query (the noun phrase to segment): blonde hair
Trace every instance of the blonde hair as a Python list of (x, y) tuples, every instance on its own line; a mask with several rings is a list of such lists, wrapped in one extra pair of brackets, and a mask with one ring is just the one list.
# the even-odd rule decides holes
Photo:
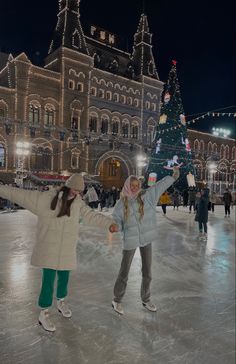
[[(140, 222), (144, 215), (144, 203), (142, 198), (140, 197), (146, 192), (142, 190), (138, 193), (137, 197), (137, 201), (139, 205), (139, 207), (138, 211), (140, 215), (139, 220)], [(120, 197), (123, 199), (124, 207), (124, 221), (126, 222), (128, 220), (130, 212), (128, 200), (128, 198), (129, 197), (125, 196)], [(130, 180), (130, 184), (133, 181), (138, 181), (140, 182), (137, 177), (133, 176), (131, 176)]]

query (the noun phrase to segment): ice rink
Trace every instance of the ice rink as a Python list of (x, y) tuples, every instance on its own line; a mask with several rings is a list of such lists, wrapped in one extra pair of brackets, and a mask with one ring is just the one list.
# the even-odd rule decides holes
[(209, 212), (208, 235), (208, 242), (198, 241), (198, 225), (194, 220), (194, 214), (189, 214), (187, 208), (180, 207), (179, 211), (174, 211), (172, 207), (167, 207), (167, 217), (162, 216), (160, 207), (157, 208), (158, 231), (156, 241), (153, 245), (153, 264), (152, 297), (158, 308), (156, 313), (149, 312), (141, 304), (140, 296), (141, 268), (139, 251), (136, 252), (130, 273), (126, 294), (123, 301), (124, 315), (120, 316), (112, 310), (113, 287), (120, 265), (122, 249), (118, 234), (111, 236), (97, 228), (91, 228), (81, 225), (78, 241), (78, 263), (77, 270), (71, 273), (68, 302), (73, 312), (72, 319), (63, 318), (54, 306), (52, 310), (52, 319), (57, 328), (55, 333), (46, 333), (38, 323), (38, 312), (37, 302), (41, 281), (41, 270), (30, 266), (30, 258), (35, 238), (35, 229), (37, 218), (26, 210), (19, 210), (13, 213), (0, 212), (0, 364), (7, 364), (166, 364), (233, 364), (235, 360), (235, 230), (234, 222), (235, 208), (231, 211), (231, 218), (224, 218), (223, 206), (216, 206), (215, 214)]

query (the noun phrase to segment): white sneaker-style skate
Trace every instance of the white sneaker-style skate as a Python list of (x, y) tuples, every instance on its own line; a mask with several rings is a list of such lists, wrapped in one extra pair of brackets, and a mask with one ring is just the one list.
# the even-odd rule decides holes
[(143, 306), (147, 309), (152, 312), (156, 312), (157, 310), (157, 308), (155, 304), (150, 301), (146, 302), (142, 302)]
[(62, 317), (70, 318), (72, 316), (72, 312), (64, 301), (64, 299), (60, 299), (58, 300), (57, 301), (57, 305), (58, 311), (64, 316)]
[(39, 324), (44, 328), (44, 330), (51, 332), (54, 332), (56, 329), (55, 325), (52, 323), (49, 317), (49, 314), (48, 309), (43, 309), (45, 310), (41, 310), (38, 320)]
[(115, 311), (121, 315), (125, 314), (124, 313), (121, 303), (115, 302), (113, 299), (112, 304), (112, 306), (114, 310)]

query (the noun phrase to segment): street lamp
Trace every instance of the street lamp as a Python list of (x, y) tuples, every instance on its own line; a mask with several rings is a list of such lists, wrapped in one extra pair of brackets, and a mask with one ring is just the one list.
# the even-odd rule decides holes
[[(217, 166), (215, 162), (211, 162), (208, 166), (209, 172), (209, 186), (211, 190), (214, 190), (214, 175), (217, 171)], [(213, 188), (212, 186), (213, 183)]]
[(137, 154), (136, 161), (136, 176), (141, 177), (142, 175), (142, 168), (146, 166), (147, 164), (147, 157), (145, 155), (139, 154), (138, 156)]
[(30, 153), (31, 144), (28, 142), (22, 141), (18, 141), (16, 144), (16, 154), (18, 158), (17, 157), (16, 173), (16, 177), (15, 181), (16, 183), (19, 187), (23, 187), (23, 180), (26, 176), (27, 169), (26, 171), (25, 168), (25, 159)]
[(214, 126), (212, 129), (213, 135), (223, 137), (227, 138), (225, 137), (228, 137), (231, 133), (231, 131), (227, 129), (219, 128), (215, 128)]

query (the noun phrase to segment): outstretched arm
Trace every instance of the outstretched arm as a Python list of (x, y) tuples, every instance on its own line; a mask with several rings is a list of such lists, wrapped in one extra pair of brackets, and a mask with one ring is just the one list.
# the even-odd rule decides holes
[(157, 203), (159, 199), (163, 192), (167, 190), (179, 177), (180, 173), (179, 171), (179, 167), (173, 167), (173, 172), (172, 176), (167, 176), (162, 179), (153, 186), (148, 189), (147, 192), (149, 198), (156, 203)]
[(82, 201), (82, 206), (80, 210), (81, 216), (83, 219), (84, 223), (91, 226), (95, 226), (108, 229), (111, 233), (116, 232), (118, 231), (118, 227), (115, 222), (114, 220), (109, 217), (105, 216), (100, 213), (94, 211), (89, 207)]
[(0, 195), (1, 197), (11, 201), (21, 206), (35, 214), (36, 214), (39, 200), (42, 195), (42, 192), (38, 191), (26, 190), (18, 188), (2, 185), (0, 185)]

